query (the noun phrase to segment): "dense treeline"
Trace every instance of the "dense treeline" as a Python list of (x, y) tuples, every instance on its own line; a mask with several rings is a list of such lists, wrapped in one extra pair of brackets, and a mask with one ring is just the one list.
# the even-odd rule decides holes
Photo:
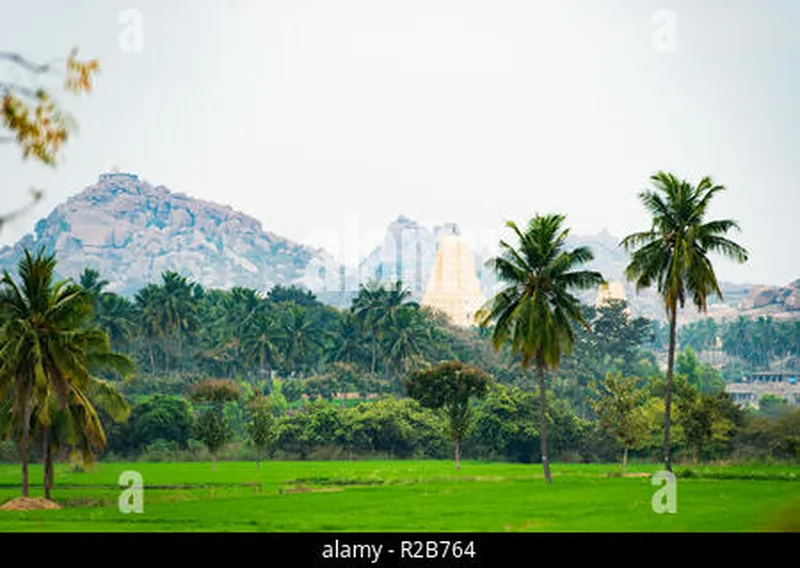
[[(536, 462), (539, 442), (537, 389), (533, 374), (521, 369), (507, 349), (495, 354), (484, 331), (453, 328), (440, 316), (412, 302), (402, 286), (364, 286), (348, 310), (339, 311), (321, 303), (307, 290), (277, 286), (264, 296), (251, 289), (208, 290), (170, 271), (129, 300), (104, 290), (106, 284), (95, 271), (86, 270), (79, 280), (94, 300), (97, 324), (107, 331), (115, 348), (131, 356), (140, 368), (137, 377), (117, 383), (132, 405), (131, 418), (122, 425), (106, 420), (109, 444), (105, 458), (200, 459), (209, 455), (197, 431), (198, 406), (190, 398), (190, 388), (207, 377), (228, 378), (240, 386), (241, 398), (224, 404), (224, 415), (232, 433), (220, 456), (254, 456), (248, 402), (260, 394), (268, 403), (271, 417), (268, 456), (284, 458), (359, 457), (377, 456), (449, 458), (451, 445), (442, 416), (404, 397), (401, 380), (411, 371), (443, 360), (457, 360), (478, 366), (494, 376), (496, 383), (485, 398), (474, 402), (474, 422), (463, 445), (464, 457)], [(610, 301), (599, 307), (582, 306), (589, 328), (575, 328), (575, 347), (551, 378), (548, 417), (554, 459), (585, 461), (620, 459), (624, 445), (603, 427), (593, 402), (599, 398), (595, 386), (610, 374), (631, 378), (643, 395), (640, 405), (647, 417), (645, 431), (629, 449), (632, 458), (658, 459), (658, 428), (664, 410), (657, 388), (664, 376), (656, 364), (656, 325), (650, 320), (631, 317), (624, 301)], [(779, 459), (792, 459), (792, 421), (776, 431), (774, 412), (766, 411), (759, 422), (732, 406), (723, 391), (723, 375), (696, 355), (707, 346), (692, 339), (703, 322), (681, 330), (683, 350), (676, 359), (676, 373), (685, 379), (676, 430), (676, 450), (689, 459), (771, 455)], [(687, 399), (698, 405), (712, 433), (684, 437), (680, 411), (689, 416)], [(772, 432), (757, 436), (747, 428)], [(713, 396), (723, 406), (714, 411)], [(692, 440), (699, 437), (701, 450)]]

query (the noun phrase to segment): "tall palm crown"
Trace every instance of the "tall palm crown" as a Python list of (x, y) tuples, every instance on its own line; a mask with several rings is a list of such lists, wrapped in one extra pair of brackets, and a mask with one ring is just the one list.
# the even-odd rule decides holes
[(588, 289), (603, 283), (603, 276), (597, 272), (580, 269), (580, 266), (592, 260), (593, 256), (588, 247), (578, 247), (567, 251), (565, 242), (570, 230), (563, 227), (565, 216), (561, 215), (536, 215), (523, 231), (513, 222), (507, 222), (519, 241), (515, 246), (505, 241), (500, 241), (501, 255), (489, 262), (506, 286), (486, 304), (477, 316), (481, 327), (489, 327), (493, 321), (492, 342), (497, 350), (510, 339), (513, 355), (521, 355), (523, 367), (528, 368), (533, 362), (544, 368), (558, 367), (561, 355), (571, 350), (575, 339), (571, 321), (588, 326), (581, 312), (581, 301), (570, 291)]
[(483, 307), (476, 316), (482, 329), (495, 324), (490, 336), (496, 350), (510, 339), (513, 355), (520, 356), (523, 368), (529, 368), (535, 361), (539, 382), (540, 446), (546, 483), (551, 483), (548, 455), (547, 428), (546, 369), (558, 367), (562, 353), (570, 352), (576, 339), (571, 324), (575, 322), (588, 327), (581, 310), (581, 302), (570, 291), (591, 288), (603, 283), (601, 273), (580, 269), (582, 265), (594, 259), (588, 247), (566, 248), (566, 239), (570, 231), (562, 226), (566, 217), (559, 215), (535, 215), (523, 232), (514, 222), (507, 223), (517, 236), (518, 244), (514, 246), (504, 241), (500, 242), (502, 254), (490, 263), (506, 286)]
[(748, 253), (744, 248), (723, 236), (731, 230), (740, 230), (737, 222), (729, 219), (706, 221), (709, 203), (715, 195), (725, 190), (724, 186), (714, 184), (708, 175), (695, 186), (671, 173), (659, 172), (650, 177), (655, 189), (640, 192), (639, 198), (652, 217), (652, 225), (650, 230), (629, 235), (621, 242), (624, 248), (633, 253), (625, 274), (628, 279), (636, 282), (637, 290), (656, 285), (659, 293), (664, 299), (669, 316), (679, 307), (683, 307), (688, 296), (699, 310), (706, 311), (708, 297), (713, 293), (721, 299), (722, 295), (712, 264), (708, 257), (711, 252), (718, 253), (740, 263), (747, 261)]
[(650, 230), (629, 235), (620, 243), (628, 251), (632, 251), (631, 259), (626, 269), (626, 277), (636, 283), (637, 291), (655, 285), (664, 302), (669, 321), (669, 338), (665, 400), (664, 443), (664, 459), (666, 471), (671, 471), (671, 450), (670, 446), (671, 406), (676, 344), (677, 312), (684, 305), (689, 296), (699, 311), (706, 311), (708, 297), (713, 293), (722, 300), (722, 294), (708, 253), (715, 252), (741, 263), (747, 260), (747, 252), (743, 247), (723, 236), (731, 230), (738, 230), (740, 226), (733, 220), (706, 220), (708, 208), (713, 197), (724, 190), (723, 186), (714, 184), (708, 175), (695, 186), (671, 173), (659, 172), (650, 177), (655, 189), (639, 192), (639, 198), (653, 219)]

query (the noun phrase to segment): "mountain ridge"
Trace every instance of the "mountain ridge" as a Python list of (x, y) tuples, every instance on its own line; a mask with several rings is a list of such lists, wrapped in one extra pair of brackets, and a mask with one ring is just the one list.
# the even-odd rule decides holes
[[(58, 254), (58, 276), (77, 277), (86, 267), (96, 269), (110, 282), (109, 290), (129, 295), (148, 283), (158, 281), (165, 270), (176, 271), (208, 287), (227, 288), (244, 285), (264, 292), (276, 284), (304, 286), (329, 304), (344, 308), (360, 284), (375, 280), (389, 282), (400, 276), (418, 300), (425, 292), (442, 234), (459, 232), (458, 224), (447, 222), (429, 228), (402, 214), (387, 226), (384, 239), (354, 267), (341, 265), (325, 248), (295, 242), (264, 228), (263, 222), (228, 205), (193, 197), (187, 193), (152, 184), (133, 173), (101, 173), (97, 181), (69, 198), (35, 223), (34, 230), (13, 244), (0, 247), (0, 268), (12, 270), (24, 247), (35, 249), (41, 246)], [(781, 287), (756, 284), (722, 283), (725, 302), (711, 301), (709, 317), (730, 317), (739, 313), (800, 315), (800, 279)], [(620, 281), (635, 314), (660, 319), (664, 316), (657, 296), (652, 289), (637, 294), (634, 286), (623, 278), (628, 256), (607, 228), (594, 235), (568, 235), (568, 246), (589, 246), (596, 257), (587, 266), (601, 272), (608, 281)], [(484, 264), (488, 257), (472, 250), (482, 292), (489, 297), (499, 284)], [(580, 298), (593, 304), (597, 291), (586, 291)], [(694, 319), (686, 309), (683, 318)]]

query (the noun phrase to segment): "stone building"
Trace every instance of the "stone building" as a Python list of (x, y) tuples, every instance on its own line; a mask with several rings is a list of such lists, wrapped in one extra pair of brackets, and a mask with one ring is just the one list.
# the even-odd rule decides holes
[(736, 403), (742, 406), (750, 406), (758, 409), (760, 399), (767, 394), (786, 399), (789, 405), (800, 405), (800, 386), (797, 381), (799, 373), (795, 372), (767, 371), (762, 371), (745, 376), (739, 381), (727, 384), (725, 389)]

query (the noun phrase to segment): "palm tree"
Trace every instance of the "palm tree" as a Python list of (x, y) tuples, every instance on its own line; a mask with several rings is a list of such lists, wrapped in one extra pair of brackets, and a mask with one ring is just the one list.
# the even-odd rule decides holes
[(262, 311), (263, 312), (251, 312), (245, 320), (241, 334), (241, 349), (243, 357), (246, 361), (258, 361), (259, 372), (263, 375), (267, 369), (274, 369), (278, 364), (278, 350), (277, 345), (281, 338), (281, 331), (272, 315)]
[(371, 360), (370, 371), (373, 375), (376, 370), (377, 362), (379, 329), (378, 324), (384, 317), (386, 302), (384, 301), (385, 289), (379, 285), (375, 284), (365, 286), (361, 286), (358, 295), (354, 298), (351, 309), (353, 314), (361, 326), (363, 331), (369, 333), (371, 338), (372, 355)]
[(173, 271), (168, 271), (162, 275), (163, 302), (161, 306), (162, 312), (162, 318), (166, 325), (168, 333), (176, 335), (177, 345), (177, 356), (179, 367), (183, 362), (183, 338), (185, 333), (190, 333), (197, 328), (196, 305), (192, 298), (192, 294), (194, 286), (187, 278)]
[(128, 299), (113, 293), (106, 293), (100, 298), (99, 309), (95, 316), (95, 320), (100, 328), (107, 333), (112, 347), (116, 350), (122, 349), (135, 333), (135, 322), (136, 314), (134, 305)]
[(139, 325), (147, 342), (150, 361), (150, 373), (156, 374), (156, 367), (154, 349), (154, 344), (156, 340), (164, 336), (166, 327), (163, 317), (161, 307), (163, 300), (163, 290), (158, 286), (154, 284), (149, 284), (137, 292), (135, 297), (135, 301), (139, 315)]
[(479, 325), (484, 329), (494, 324), (491, 335), (494, 348), (499, 351), (508, 339), (511, 343), (512, 354), (520, 357), (524, 370), (535, 365), (539, 380), (540, 408), (540, 442), (544, 472), (547, 483), (551, 483), (547, 444), (547, 430), (546, 371), (558, 367), (561, 355), (570, 352), (575, 342), (572, 321), (588, 327), (582, 314), (580, 300), (571, 294), (571, 290), (585, 290), (600, 285), (604, 280), (598, 272), (579, 270), (580, 266), (592, 260), (593, 256), (588, 247), (578, 247), (568, 251), (565, 247), (569, 230), (562, 227), (565, 217), (561, 215), (536, 215), (523, 231), (513, 222), (506, 223), (514, 232), (518, 240), (516, 247), (504, 241), (500, 242), (501, 256), (490, 261), (504, 287), (478, 312)]
[(333, 351), (333, 361), (340, 362), (367, 365), (370, 357), (370, 351), (365, 345), (363, 332), (356, 318), (351, 311), (347, 311), (342, 314), (336, 334), (337, 343)]
[(50, 419), (50, 401), (54, 400), (60, 408), (67, 408), (79, 385), (79, 379), (86, 374), (86, 338), (79, 332), (80, 326), (91, 318), (92, 310), (91, 301), (82, 287), (68, 281), (54, 282), (55, 257), (41, 251), (35, 256), (25, 249), (24, 257), (18, 262), (19, 285), (6, 270), (0, 282), (0, 315), (3, 343), (0, 347), (0, 401), (10, 397), (11, 418), (8, 423), (18, 436), (22, 468), (22, 495), (28, 496), (29, 485), (28, 468), (32, 424), (47, 424)]
[(398, 376), (405, 374), (409, 369), (410, 362), (419, 359), (425, 345), (432, 341), (430, 330), (421, 314), (418, 308), (405, 306), (395, 312), (393, 324), (387, 331), (384, 340), (387, 359), (395, 370)]
[(652, 217), (650, 230), (632, 234), (623, 239), (622, 246), (632, 254), (625, 276), (636, 283), (637, 292), (654, 284), (663, 299), (670, 327), (667, 376), (665, 398), (664, 458), (666, 471), (671, 471), (670, 436), (671, 404), (675, 356), (677, 311), (684, 307), (686, 298), (690, 296), (697, 309), (706, 312), (708, 298), (712, 293), (722, 300), (722, 294), (708, 253), (719, 253), (741, 264), (747, 260), (747, 250), (724, 236), (732, 229), (739, 230), (737, 222), (729, 219), (706, 221), (708, 207), (713, 197), (724, 190), (723, 186), (714, 184), (707, 175), (695, 186), (671, 173), (658, 172), (650, 178), (655, 188), (639, 192), (639, 198)]
[(405, 306), (418, 307), (416, 303), (410, 301), (411, 291), (403, 287), (402, 282), (398, 281), (392, 286), (388, 288), (376, 283), (367, 286), (362, 286), (353, 302), (352, 311), (364, 330), (370, 333), (372, 340), (372, 352), (371, 373), (375, 373), (377, 365), (378, 352), (381, 336), (395, 323), (399, 310)]
[(93, 461), (94, 452), (103, 449), (106, 444), (106, 437), (96, 407), (103, 408), (117, 423), (129, 417), (130, 407), (124, 398), (111, 383), (92, 376), (93, 371), (111, 370), (125, 376), (134, 371), (134, 364), (129, 358), (112, 352), (108, 338), (103, 331), (96, 328), (75, 331), (81, 336), (85, 348), (83, 366), (87, 372), (71, 377), (69, 382), (68, 405), (59, 407), (51, 393), (50, 400), (39, 401), (44, 405), (43, 412), (38, 414), (40, 421), (36, 426), (43, 447), (44, 461), (44, 478), (45, 498), (49, 500), (54, 481), (53, 453), (63, 446), (70, 446), (86, 465)]
[(109, 284), (108, 280), (101, 279), (98, 271), (90, 268), (85, 268), (79, 277), (79, 283), (86, 292), (90, 299), (96, 314), (99, 308), (100, 301), (104, 294), (104, 290)]
[(286, 310), (283, 314), (282, 324), (284, 331), (280, 339), (283, 363), (287, 372), (297, 372), (307, 370), (310, 361), (320, 359), (326, 337), (325, 330), (320, 326), (319, 322), (310, 315), (309, 310), (289, 300), (286, 304)]

